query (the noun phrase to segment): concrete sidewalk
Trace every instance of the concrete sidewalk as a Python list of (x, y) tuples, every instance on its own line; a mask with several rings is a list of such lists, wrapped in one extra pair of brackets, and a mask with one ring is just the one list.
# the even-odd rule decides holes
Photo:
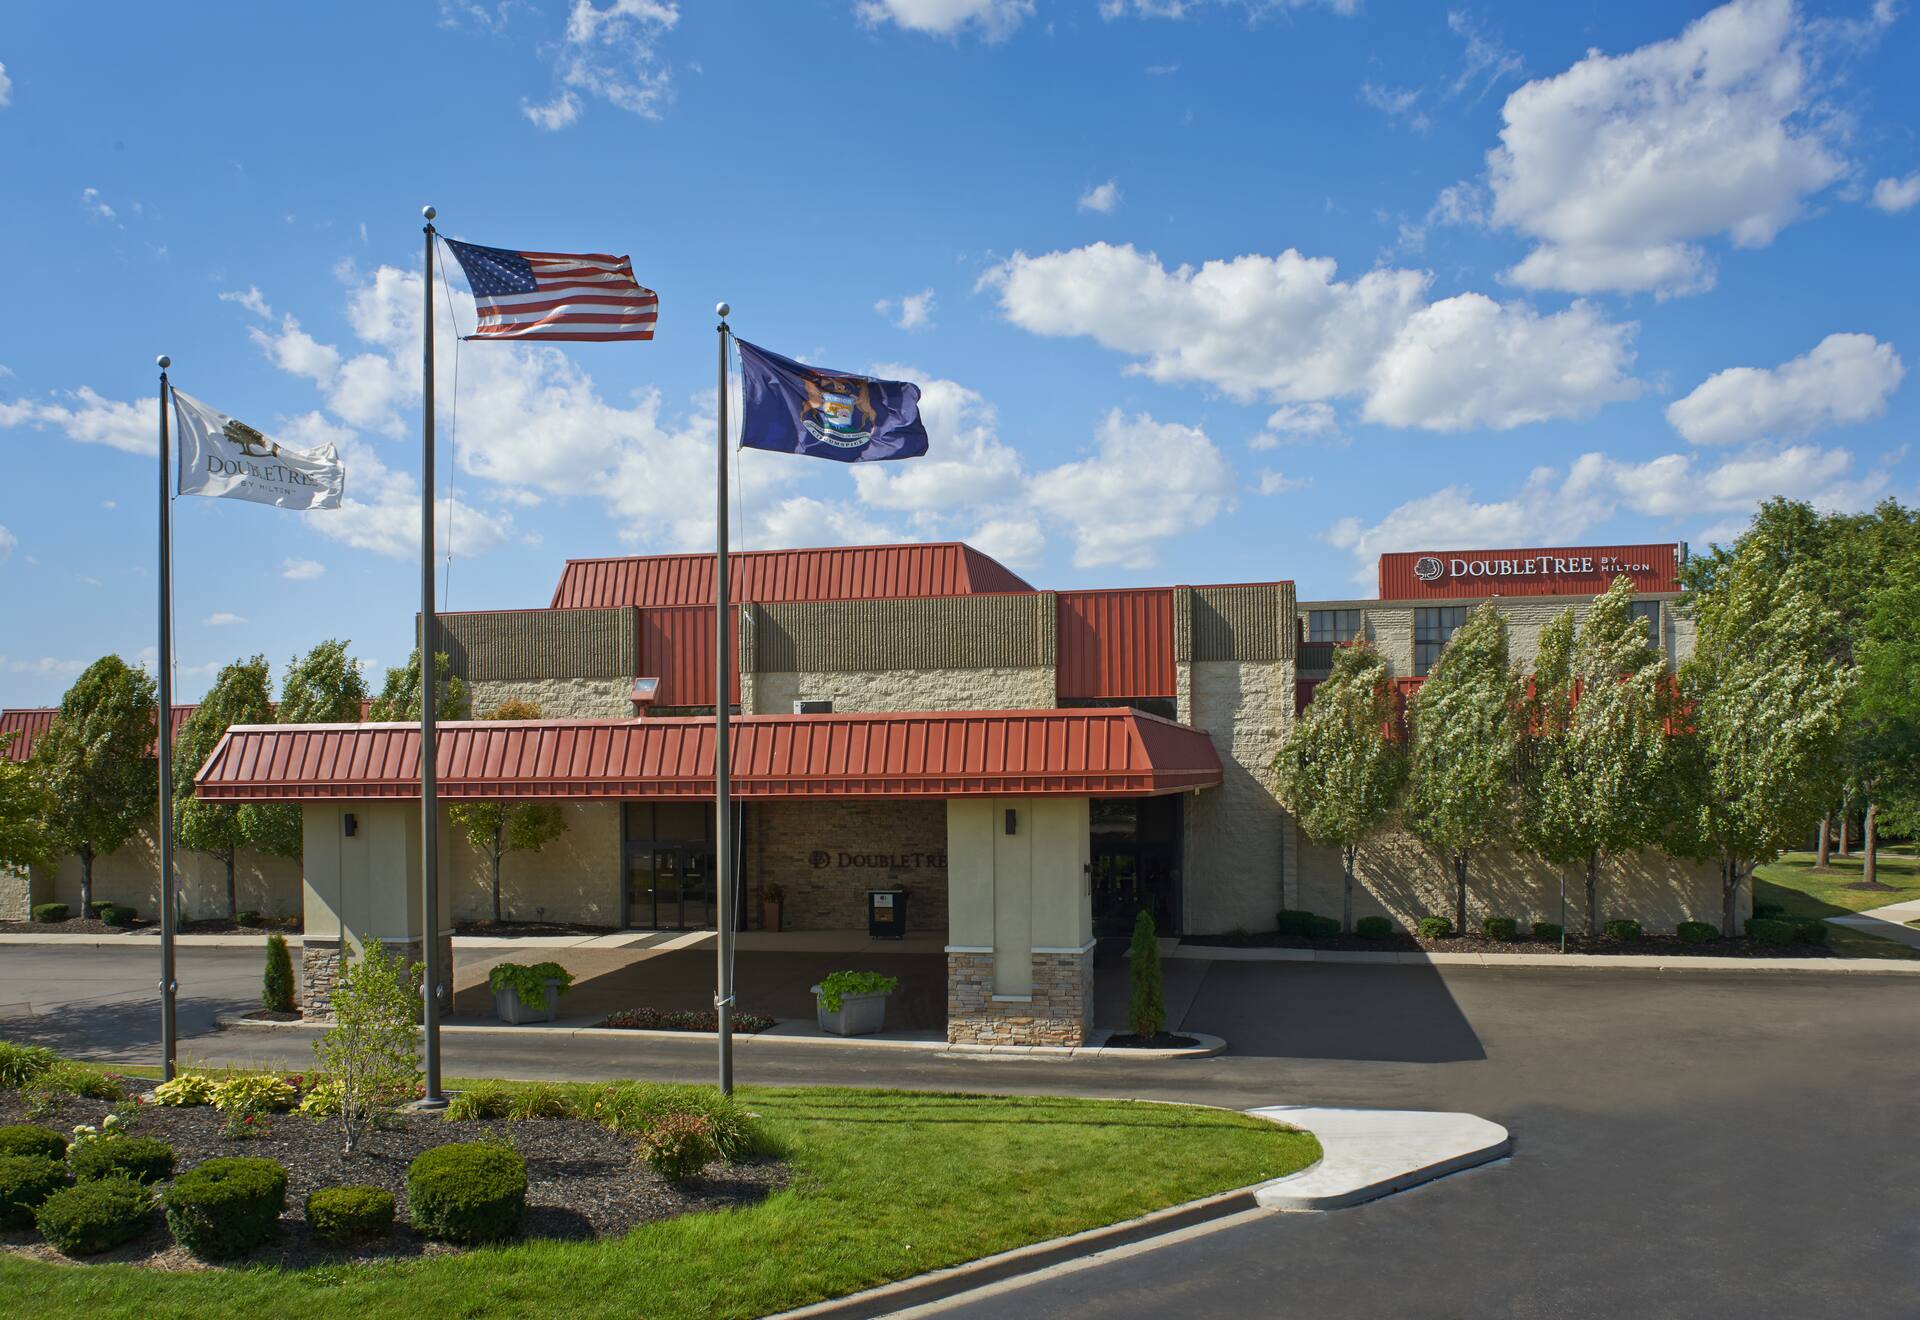
[(1908, 923), (1920, 921), (1920, 900), (1909, 900), (1849, 915), (1825, 918), (1828, 923), (1860, 931), (1867, 934), (1920, 948), (1920, 928)]
[[(1920, 975), (1920, 959), (1772, 958), (1739, 958), (1675, 955), (1502, 954), (1401, 952), (1374, 952), (1301, 948), (1242, 947), (1175, 944), (1170, 950), (1163, 945), (1163, 956), (1172, 959), (1230, 962), (1291, 962), (1417, 966), (1467, 965), (1494, 968), (1547, 968), (1682, 971), (1775, 971)], [(1887, 934), (1889, 928), (1877, 924), (1873, 934)], [(1920, 946), (1920, 939), (1902, 941)]]

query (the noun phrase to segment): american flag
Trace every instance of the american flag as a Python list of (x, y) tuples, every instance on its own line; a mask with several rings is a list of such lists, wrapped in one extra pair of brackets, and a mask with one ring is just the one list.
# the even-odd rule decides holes
[(478, 325), (468, 339), (510, 339), (599, 341), (652, 339), (658, 311), (658, 295), (636, 283), (628, 257), (599, 254), (571, 254), (505, 250), (446, 240), (466, 274), (478, 308)]

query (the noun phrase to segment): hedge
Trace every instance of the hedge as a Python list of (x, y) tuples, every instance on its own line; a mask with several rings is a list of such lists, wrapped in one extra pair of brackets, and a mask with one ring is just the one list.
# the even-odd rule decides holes
[(1616, 918), (1606, 921), (1603, 926), (1603, 932), (1606, 938), (1622, 942), (1636, 940), (1641, 937), (1642, 931), (1641, 924), (1637, 920)]
[(205, 1161), (180, 1176), (163, 1194), (167, 1223), (176, 1241), (202, 1259), (219, 1260), (242, 1255), (271, 1239), (285, 1204), (287, 1172), (276, 1160), (252, 1157), (221, 1157)]
[(1515, 918), (1490, 916), (1482, 920), (1482, 933), (1487, 938), (1496, 941), (1505, 942), (1514, 940), (1518, 932), (1518, 922)]
[(154, 1184), (172, 1176), (176, 1155), (169, 1144), (156, 1138), (133, 1136), (109, 1136), (84, 1142), (70, 1151), (69, 1162), (77, 1181), (116, 1178), (125, 1178), (144, 1184)]
[(710, 1121), (702, 1115), (687, 1113), (669, 1113), (658, 1118), (640, 1135), (637, 1151), (653, 1172), (674, 1185), (685, 1184), (697, 1178), (717, 1155)]
[(150, 1222), (153, 1200), (150, 1190), (124, 1178), (87, 1181), (53, 1193), (40, 1206), (35, 1216), (36, 1226), (49, 1243), (69, 1256), (98, 1254), (142, 1234)]
[(108, 905), (99, 911), (99, 918), (106, 925), (120, 927), (132, 925), (137, 917), (137, 910), (131, 907), (119, 905)]
[(0, 1228), (19, 1230), (32, 1228), (36, 1212), (48, 1197), (66, 1185), (66, 1170), (54, 1159), (37, 1155), (0, 1155)]
[(1283, 909), (1276, 914), (1276, 932), (1288, 936), (1305, 936), (1307, 932), (1307, 923), (1316, 915), (1306, 910)]
[(70, 910), (66, 903), (44, 903), (31, 906), (30, 913), (32, 921), (45, 924), (62, 922), (66, 920)]
[(1424, 916), (1418, 919), (1417, 930), (1420, 937), (1426, 939), (1442, 939), (1450, 937), (1453, 933), (1453, 927), (1450, 919), (1442, 916)]
[(321, 1239), (338, 1242), (359, 1238), (385, 1236), (391, 1231), (395, 1216), (395, 1202), (392, 1194), (382, 1188), (365, 1185), (349, 1185), (315, 1190), (306, 1197), (304, 1212), (310, 1228)]
[(1536, 939), (1558, 941), (1564, 937), (1564, 926), (1560, 923), (1535, 921), (1532, 926), (1532, 934)]
[(69, 1138), (55, 1129), (31, 1125), (19, 1124), (0, 1127), (0, 1155), (37, 1156), (63, 1162), (69, 1143)]
[(1773, 946), (1785, 946), (1794, 943), (1796, 932), (1794, 923), (1784, 920), (1772, 918), (1750, 918), (1744, 925), (1748, 936), (1760, 943)]
[(1311, 939), (1320, 940), (1337, 938), (1342, 934), (1340, 921), (1332, 917), (1315, 915), (1307, 918), (1304, 934)]
[(1692, 944), (1703, 944), (1719, 939), (1721, 935), (1720, 928), (1710, 923), (1689, 920), (1680, 922), (1675, 931), (1677, 938), (1682, 942)]
[(407, 1176), (407, 1195), (412, 1226), (427, 1236), (457, 1243), (471, 1244), (506, 1238), (517, 1232), (524, 1216), (527, 1181), (524, 1159), (509, 1147), (487, 1143), (452, 1143), (426, 1151), (410, 1164)]
[(1390, 918), (1383, 916), (1370, 916), (1358, 919), (1355, 923), (1354, 931), (1358, 937), (1373, 940), (1389, 939), (1395, 932), (1394, 924)]

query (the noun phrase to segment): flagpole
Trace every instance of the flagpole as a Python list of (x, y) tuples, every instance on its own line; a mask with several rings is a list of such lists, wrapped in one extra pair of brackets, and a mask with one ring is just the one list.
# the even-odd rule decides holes
[(161, 1018), (163, 1082), (175, 1079), (177, 1047), (175, 940), (177, 918), (173, 864), (172, 748), (171, 725), (172, 696), (171, 587), (171, 547), (168, 402), (170, 356), (162, 355), (156, 359), (160, 370), (158, 398), (158, 606), (159, 610), (157, 668), (159, 706), (157, 728), (161, 945)]
[(422, 207), (424, 242), (423, 391), (421, 502), (421, 628), (420, 632), (421, 764), (421, 833), (423, 932), (423, 1064), (425, 1091), (418, 1108), (444, 1109), (440, 1044), (441, 992), (445, 971), (442, 965), (438, 908), (436, 675), (437, 631), (434, 607), (435, 373), (433, 276), (436, 209), (430, 205)]
[(731, 681), (729, 611), (729, 513), (727, 501), (728, 451), (728, 303), (716, 305), (718, 345), (718, 410), (716, 520), (716, 607), (715, 864), (717, 892), (717, 990), (716, 999), (719, 1088), (726, 1096), (733, 1093), (733, 1047), (732, 1038), (734, 917), (733, 844), (730, 797), (730, 697)]

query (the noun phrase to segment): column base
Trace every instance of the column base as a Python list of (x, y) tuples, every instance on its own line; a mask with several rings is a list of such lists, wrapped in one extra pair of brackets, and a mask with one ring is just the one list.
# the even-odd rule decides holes
[(1091, 947), (1081, 952), (1036, 952), (1032, 954), (1032, 996), (1018, 1000), (994, 997), (993, 953), (948, 952), (948, 1043), (1073, 1046), (1085, 1045), (1093, 1026), (1093, 952)]

